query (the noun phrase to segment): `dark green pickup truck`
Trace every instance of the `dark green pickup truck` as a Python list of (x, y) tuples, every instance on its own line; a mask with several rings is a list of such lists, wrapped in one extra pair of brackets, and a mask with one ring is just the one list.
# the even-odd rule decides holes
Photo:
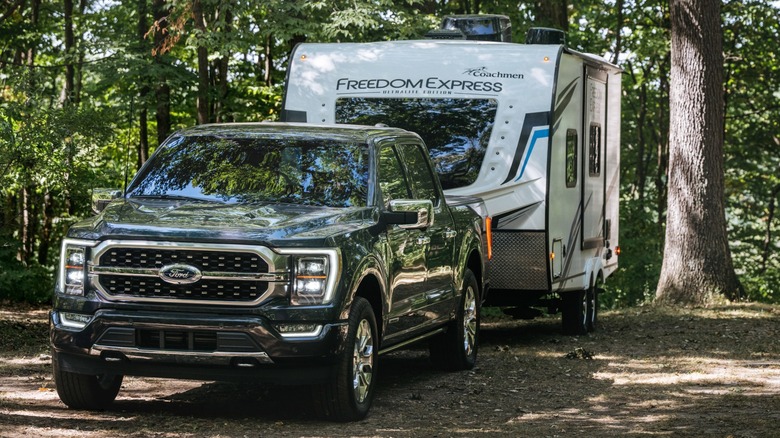
[(374, 395), (379, 355), (424, 339), (430, 341), (431, 359), (443, 368), (457, 370), (473, 368), (476, 359), (480, 305), (488, 285), (488, 245), (481, 201), (470, 198), (445, 199), (422, 140), (415, 134), (400, 129), (343, 125), (327, 126), (263, 123), (206, 125), (180, 131), (165, 142), (132, 180), (124, 195), (101, 205), (99, 215), (72, 226), (62, 244), (60, 268), (50, 323), (54, 377), (60, 400), (73, 409), (103, 409), (116, 398), (124, 375), (312, 385), (315, 409), (323, 416), (338, 420), (356, 420), (366, 416)]

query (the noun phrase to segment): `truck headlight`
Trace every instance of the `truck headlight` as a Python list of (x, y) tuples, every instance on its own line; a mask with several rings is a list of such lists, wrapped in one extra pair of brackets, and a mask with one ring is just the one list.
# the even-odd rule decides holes
[(320, 250), (290, 249), (281, 251), (282, 253), (292, 255), (293, 279), (291, 298), (291, 305), (319, 305), (331, 302), (338, 277), (340, 266), (338, 250)]
[(62, 292), (68, 295), (84, 295), (86, 274), (86, 245), (78, 241), (66, 239), (62, 244), (59, 271), (59, 284)]

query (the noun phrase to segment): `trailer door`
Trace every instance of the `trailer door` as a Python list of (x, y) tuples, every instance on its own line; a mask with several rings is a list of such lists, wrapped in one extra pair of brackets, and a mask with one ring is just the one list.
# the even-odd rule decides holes
[(585, 104), (583, 131), (583, 189), (582, 204), (582, 249), (602, 248), (604, 244), (604, 220), (605, 180), (606, 174), (604, 167), (605, 153), (607, 77), (607, 72), (586, 66)]

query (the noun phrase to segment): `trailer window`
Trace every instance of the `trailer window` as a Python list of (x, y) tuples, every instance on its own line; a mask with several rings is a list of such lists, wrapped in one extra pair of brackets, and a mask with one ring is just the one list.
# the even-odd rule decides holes
[(578, 135), (576, 129), (568, 129), (566, 139), (565, 175), (566, 183), (566, 187), (575, 187), (577, 183), (577, 153)]
[(589, 176), (599, 176), (600, 172), (601, 156), (600, 158), (601, 144), (601, 126), (597, 123), (590, 123), (589, 142)]
[(336, 122), (367, 125), (385, 124), (418, 133), (426, 143), (443, 189), (452, 189), (470, 185), (475, 182), (479, 174), (493, 126), (498, 102), (494, 99), (466, 99), (444, 98), (439, 99), (371, 98), (354, 98), (339, 98), (336, 102)]

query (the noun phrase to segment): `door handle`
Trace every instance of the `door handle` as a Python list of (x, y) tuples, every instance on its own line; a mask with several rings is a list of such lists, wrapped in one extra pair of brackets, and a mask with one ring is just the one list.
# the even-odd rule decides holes
[(457, 231), (448, 228), (445, 232), (444, 234), (445, 238), (450, 239), (455, 238), (457, 235)]
[(417, 244), (420, 245), (425, 245), (430, 244), (431, 240), (430, 237), (426, 236), (422, 236), (417, 238)]

